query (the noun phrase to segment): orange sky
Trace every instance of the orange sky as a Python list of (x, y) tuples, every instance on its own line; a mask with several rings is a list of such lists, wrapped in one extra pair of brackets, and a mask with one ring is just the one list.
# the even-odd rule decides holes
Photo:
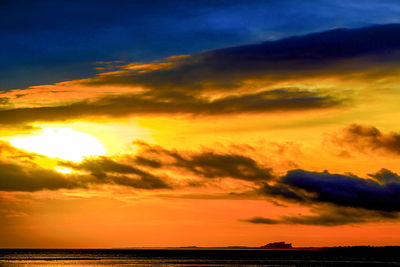
[[(284, 240), (298, 246), (368, 245), (400, 245), (399, 207), (400, 174), (399, 67), (397, 58), (400, 45), (361, 48), (357, 53), (349, 48), (354, 40), (339, 31), (329, 49), (338, 49), (338, 55), (333, 55), (308, 43), (308, 38), (321, 39), (334, 33), (329, 32), (303, 37), (306, 45), (294, 55), (284, 45), (297, 47), (297, 39), (290, 39), (252, 46), (227, 49), (174, 57), (148, 63), (122, 63), (93, 77), (6, 91), (1, 94), (0, 125), (0, 247), (71, 248), (158, 246), (227, 246), (231, 245), (260, 246), (270, 242)], [(359, 41), (380, 39), (385, 28), (353, 30)], [(390, 36), (380, 41), (390, 43)], [(400, 32), (398, 26), (392, 34)]]

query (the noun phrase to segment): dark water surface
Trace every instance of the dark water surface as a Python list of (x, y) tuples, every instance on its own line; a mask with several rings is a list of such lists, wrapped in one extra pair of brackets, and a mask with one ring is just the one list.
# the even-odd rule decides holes
[(0, 266), (21, 266), (25, 267), (32, 266), (121, 266), (400, 266), (400, 248), (396, 247), (386, 248), (341, 248), (322, 250), (273, 250), (251, 249), (0, 249)]

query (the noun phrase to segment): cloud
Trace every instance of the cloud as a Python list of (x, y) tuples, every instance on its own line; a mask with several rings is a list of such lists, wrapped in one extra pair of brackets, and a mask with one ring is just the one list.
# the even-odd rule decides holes
[(72, 176), (68, 178), (54, 171), (44, 169), (37, 167), (29, 167), (10, 163), (0, 162), (0, 191), (28, 191), (30, 192), (44, 190), (70, 189), (79, 188), (87, 188), (92, 181)]
[[(218, 184), (221, 179), (227, 178), (250, 182), (250, 184), (271, 180), (273, 178), (272, 169), (262, 165), (250, 157), (238, 154), (218, 152), (213, 150), (196, 152), (170, 150), (144, 143), (137, 143), (140, 147), (140, 151), (133, 155), (128, 154), (113, 158), (104, 156), (87, 158), (79, 163), (64, 161), (60, 161), (56, 164), (75, 170), (70, 174), (64, 174), (41, 167), (35, 163), (35, 159), (46, 157), (37, 154), (25, 152), (11, 146), (4, 141), (0, 146), (0, 191), (31, 191), (69, 189), (88, 189), (101, 185), (117, 185), (140, 189), (152, 190), (157, 189), (173, 189), (185, 187), (190, 187), (194, 188), (203, 186), (212, 181)], [(239, 194), (236, 192), (229, 192), (230, 196)], [(252, 197), (256, 196), (253, 191)]]
[[(328, 203), (338, 206), (360, 208), (371, 210), (387, 212), (395, 212), (400, 211), (400, 182), (396, 179), (395, 183), (391, 178), (391, 182), (382, 183), (369, 179), (365, 179), (354, 176), (335, 174), (314, 172), (310, 172), (302, 170), (292, 170), (282, 177), (277, 184), (273, 185), (265, 184), (260, 190), (260, 192), (270, 196), (283, 198), (289, 201), (297, 200), (309, 204)], [(378, 172), (377, 178), (383, 176)]]
[(372, 178), (375, 178), (378, 182), (385, 183), (396, 182), (400, 182), (400, 177), (395, 173), (391, 171), (384, 168), (381, 169), (381, 170), (374, 174), (370, 174), (368, 175)]
[(346, 209), (331, 208), (323, 211), (317, 211), (315, 215), (303, 215), (287, 216), (283, 216), (277, 219), (273, 219), (264, 217), (254, 217), (247, 219), (241, 220), (243, 221), (252, 223), (257, 224), (270, 224), (272, 225), (277, 224), (300, 225), (329, 226), (336, 226), (352, 224), (360, 224), (365, 223), (386, 221), (395, 220), (399, 219), (399, 214), (396, 213), (373, 211), (361, 209), (348, 208)]
[(98, 157), (100, 158), (87, 159), (80, 163), (64, 162), (62, 165), (73, 168), (77, 170), (84, 170), (90, 172), (90, 174), (98, 179), (100, 183), (105, 183), (121, 185), (141, 189), (171, 189), (171, 186), (166, 183), (162, 178), (153, 175), (145, 171), (130, 165), (120, 163), (105, 157)]
[[(240, 198), (254, 199), (258, 197), (266, 197), (273, 201), (277, 199), (286, 202), (296, 203), (307, 207), (311, 207), (314, 214), (310, 215), (285, 216), (277, 219), (259, 217), (248, 219), (254, 223), (283, 224), (296, 224), (330, 226), (384, 221), (397, 219), (400, 211), (400, 176), (386, 169), (382, 169), (376, 173), (369, 175), (370, 179), (358, 177), (350, 174), (345, 175), (305, 171), (306, 170), (293, 170), (281, 177), (276, 177), (273, 173), (272, 169), (265, 167), (250, 157), (244, 155), (212, 151), (196, 152), (188, 152), (165, 149), (159, 146), (154, 146), (141, 142), (142, 149), (139, 158), (140, 165), (158, 169), (167, 169), (171, 168), (175, 171), (196, 176), (207, 180), (196, 180), (201, 184), (206, 183), (208, 179), (230, 178), (253, 182), (253, 191), (239, 192)], [(235, 192), (229, 192), (228, 195), (222, 194), (216, 195), (204, 193), (200, 196), (187, 194), (184, 197), (203, 198), (231, 198)], [(132, 161), (137, 163), (134, 157)]]
[(0, 191), (25, 191), (54, 190), (61, 189), (86, 188), (91, 181), (75, 177), (76, 176), (65, 177), (61, 174), (54, 171), (42, 168), (33, 163), (33, 160), (37, 158), (42, 158), (43, 156), (34, 153), (30, 153), (16, 148), (4, 141), (0, 141)]
[(141, 86), (158, 90), (168, 90), (172, 88), (184, 90), (231, 90), (240, 87), (244, 81), (261, 79), (265, 82), (272, 82), (286, 80), (297, 77), (317, 76), (335, 73), (346, 73), (374, 69), (379, 65), (398, 61), (400, 54), (400, 24), (391, 24), (357, 29), (339, 29), (318, 33), (288, 38), (276, 41), (270, 41), (258, 44), (241, 46), (210, 51), (192, 55), (177, 61), (172, 64), (158, 70), (141, 72), (136, 69), (132, 70), (126, 69), (111, 75), (99, 75), (94, 78), (85, 80), (82, 84), (93, 85), (116, 84)]
[(64, 162), (59, 164), (78, 170), (86, 170), (90, 175), (79, 172), (68, 174), (63, 174), (50, 169), (44, 168), (34, 162), (39, 158), (43, 159), (45, 156), (27, 152), (13, 147), (6, 142), (0, 142), (0, 191), (24, 191), (31, 192), (45, 190), (74, 189), (89, 189), (101, 185), (117, 185), (140, 189), (154, 190), (155, 189), (172, 189), (170, 185), (162, 178), (151, 174), (143, 170), (102, 157), (85, 161), (80, 164), (76, 163)]
[(215, 152), (207, 152), (203, 153), (194, 154), (186, 158), (176, 154), (176, 159), (175, 166), (181, 168), (188, 170), (197, 175), (208, 178), (218, 178), (227, 177), (250, 181), (267, 180), (272, 177), (272, 170), (269, 168), (263, 168), (251, 158), (235, 154), (219, 154)]
[[(310, 77), (325, 77), (330, 75), (341, 77), (346, 74), (355, 72), (370, 75), (377, 72), (386, 74), (388, 69), (394, 70), (400, 56), (400, 24), (393, 24), (357, 29), (340, 29), (251, 45), (215, 50), (191, 55), (171, 58), (164, 62), (155, 62), (147, 64), (131, 63), (123, 66), (118, 70), (100, 74), (92, 78), (67, 82), (58, 85), (62, 91), (75, 90), (92, 92), (92, 97), (81, 100), (75, 99), (76, 102), (59, 102), (44, 106), (28, 106), (12, 108), (14, 102), (7, 98), (7, 109), (0, 110), (0, 125), (21, 124), (39, 121), (55, 121), (99, 117), (115, 118), (137, 115), (176, 115), (185, 114), (197, 116), (226, 115), (249, 113), (266, 113), (323, 109), (341, 107), (348, 102), (348, 98), (336, 96), (334, 92), (318, 89), (314, 86), (309, 90), (303, 88), (281, 87), (279, 83), (294, 80), (298, 84), (300, 79), (306, 79)], [(125, 91), (113, 95), (93, 94), (95, 86), (132, 88), (130, 92)]]
[[(312, 215), (305, 214), (289, 215), (277, 218), (255, 217), (243, 220), (258, 224), (293, 224), (331, 226), (396, 220), (400, 211), (400, 177), (386, 168), (369, 175), (370, 180), (352, 175), (331, 174), (327, 172), (313, 172), (302, 170), (288, 171), (286, 175), (279, 177), (273, 174), (273, 170), (249, 156), (244, 154), (212, 150), (196, 151), (184, 151), (172, 150), (138, 141), (139, 150), (134, 154), (127, 154), (112, 158), (103, 156), (88, 158), (79, 163), (69, 162), (59, 162), (58, 164), (75, 170), (70, 174), (64, 174), (40, 167), (34, 163), (36, 155), (19, 154), (19, 150), (2, 143), (0, 147), (0, 191), (22, 191), (31, 192), (45, 190), (74, 189), (89, 189), (104, 185), (112, 185), (145, 190), (153, 190), (168, 189), (159, 195), (165, 197), (209, 199), (266, 199), (295, 203), (311, 208)], [(234, 187), (224, 187), (226, 179), (236, 180)], [(211, 185), (216, 186), (217, 191), (209, 190)], [(198, 188), (202, 189), (200, 194)]]
[[(244, 199), (246, 195), (252, 198), (259, 197), (252, 189), (255, 184), (271, 180), (274, 176), (271, 169), (262, 165), (250, 157), (243, 155), (232, 153), (225, 153), (212, 150), (196, 152), (169, 150), (162, 147), (140, 142), (136, 142), (140, 149), (134, 155), (128, 154), (113, 158), (103, 156), (88, 158), (81, 162), (77, 163), (67, 161), (59, 162), (59, 165), (67, 167), (79, 172), (83, 172), (90, 176), (94, 179), (93, 183), (104, 184), (113, 184), (144, 189), (170, 189), (197, 188), (211, 186), (220, 187), (222, 179), (227, 178), (245, 182), (247, 186), (234, 189), (242, 191), (238, 192), (234, 191), (221, 193), (218, 197), (237, 198), (239, 196)], [(244, 196), (242, 190), (248, 190)], [(214, 198), (211, 194), (209, 197)], [(209, 194), (205, 193), (202, 196)]]
[[(212, 149), (200, 151), (187, 151), (171, 150), (137, 141), (138, 151), (134, 154), (121, 155), (113, 158), (104, 156), (88, 158), (79, 163), (69, 162), (59, 162), (58, 164), (74, 170), (71, 174), (64, 174), (40, 167), (34, 163), (37, 155), (20, 154), (19, 150), (11, 147), (4, 142), (0, 146), (0, 191), (19, 191), (32, 192), (44, 190), (77, 189), (89, 190), (104, 185), (110, 185), (145, 190), (166, 190), (156, 191), (159, 197), (176, 198), (205, 199), (267, 199), (299, 204), (310, 208), (311, 214), (286, 215), (277, 218), (255, 217), (242, 220), (256, 224), (279, 224), (329, 226), (398, 220), (400, 209), (400, 177), (386, 168), (369, 175), (367, 179), (351, 175), (332, 174), (327, 172), (313, 172), (302, 170), (293, 170), (280, 177), (274, 175), (273, 170), (250, 156), (241, 153), (223, 152)], [(230, 183), (235, 185), (231, 187), (225, 187)]]
[(3, 89), (18, 88), (89, 76), (94, 74), (92, 62), (117, 59), (152, 60), (178, 53), (186, 53), (230, 45), (247, 43), (267, 39), (274, 39), (295, 34), (300, 34), (333, 28), (339, 25), (353, 27), (398, 21), (397, 3), (391, 0), (369, 1), (367, 6), (353, 0), (345, 4), (330, 0), (309, 2), (288, 0), (274, 1), (191, 1), (187, 2), (177, 1), (158, 1), (150, 3), (146, 1), (133, 2), (127, 1), (101, 1), (83, 0), (78, 2), (61, 0), (57, 1), (41, 0), (43, 1), (1, 1), (8, 3), (1, 6), (0, 26), (3, 36), (0, 70), (0, 78)]
[(45, 190), (74, 189), (89, 189), (98, 185), (117, 185), (129, 187), (137, 189), (145, 189), (149, 190), (160, 189), (171, 189), (169, 185), (161, 179), (152, 175), (144, 173), (144, 172), (136, 177), (106, 175), (106, 177), (101, 177), (97, 174), (92, 176), (80, 174), (63, 174), (36, 166), (29, 166), (21, 164), (2, 162), (0, 160), (0, 191), (24, 191), (31, 192)]
[(334, 137), (332, 139), (333, 142), (340, 145), (344, 145), (351, 148), (363, 153), (368, 152), (383, 152), (387, 154), (400, 155), (400, 134), (395, 132), (383, 133), (378, 129), (376, 127), (356, 124), (352, 124), (342, 130), (341, 134)]
[(344, 97), (339, 97), (325, 90), (297, 88), (280, 88), (277, 83), (293, 79), (342, 74), (369, 70), (368, 75), (380, 68), (393, 68), (400, 48), (399, 32), (400, 25), (394, 24), (358, 29), (341, 29), (257, 44), (209, 51), (192, 55), (171, 58), (166, 62), (155, 62), (147, 64), (133, 63), (121, 66), (120, 70), (100, 74), (96, 77), (59, 84), (62, 91), (68, 91), (69, 87), (93, 92), (93, 86), (128, 86), (134, 89), (135, 93), (120, 93), (116, 95), (97, 95), (72, 103), (59, 102), (40, 107), (34, 106), (11, 108), (0, 110), (0, 124), (20, 124), (41, 121), (58, 121), (97, 117), (115, 118), (136, 115), (171, 115), (186, 114), (198, 116), (243, 114), (244, 113), (264, 113), (294, 111), (302, 111), (340, 107), (349, 100)]
[(296, 111), (328, 108), (338, 106), (344, 101), (328, 96), (321, 95), (317, 92), (293, 89), (278, 89), (254, 93), (242, 94), (224, 97), (212, 100), (185, 94), (185, 93), (172, 91), (160, 93), (148, 92), (140, 94), (104, 97), (93, 101), (86, 100), (69, 104), (58, 106), (34, 107), (0, 110), (0, 124), (20, 124), (38, 121), (60, 121), (74, 119), (93, 117), (108, 117), (112, 118), (121, 117), (126, 117), (130, 115), (190, 114), (193, 115), (218, 115), (248, 113), (277, 112), (288, 111)]
[(44, 156), (38, 154), (25, 151), (12, 146), (7, 142), (5, 141), (0, 141), (0, 157), (23, 160), (26, 159), (31, 160), (35, 158), (42, 157)]
[(235, 153), (220, 152), (212, 150), (210, 151), (192, 152), (172, 150), (168, 150), (158, 146), (154, 146), (144, 143), (138, 143), (142, 149), (141, 153), (132, 159), (135, 163), (155, 168), (174, 168), (175, 170), (187, 172), (199, 177), (208, 178), (230, 178), (247, 181), (267, 181), (274, 177), (272, 169), (264, 166), (248, 156)]
[[(291, 111), (302, 111), (342, 107), (349, 99), (332, 90), (317, 87), (319, 83), (311, 82), (311, 86), (307, 87), (311, 78), (322, 78), (333, 77), (337, 80), (345, 80), (347, 74), (361, 81), (369, 81), (375, 75), (392, 75), (398, 64), (400, 56), (400, 24), (392, 24), (356, 29), (339, 29), (256, 44), (215, 50), (184, 56), (171, 57), (164, 62), (159, 61), (146, 64), (132, 63), (121, 66), (119, 70), (100, 74), (91, 78), (66, 82), (54, 85), (53, 91), (89, 92), (83, 101), (74, 94), (74, 102), (70, 99), (44, 106), (33, 106), (34, 101), (30, 99), (30, 106), (25, 102), (21, 102), (24, 106), (13, 105), (16, 98), (6, 100), (6, 109), (0, 110), (0, 123), (4, 125), (26, 123), (38, 121), (56, 121), (94, 117), (123, 117), (135, 115), (167, 115), (186, 114), (198, 116), (223, 115), (250, 113), (267, 113)], [(109, 88), (113, 94), (107, 94), (103, 88)], [(95, 93), (100, 86), (104, 91)], [(117, 93), (115, 88), (122, 90)]]
[(146, 174), (144, 172), (130, 165), (122, 164), (115, 161), (111, 159), (104, 157), (98, 157), (100, 158), (86, 159), (81, 163), (77, 163), (67, 162), (62, 164), (68, 167), (72, 167), (76, 169), (89, 171), (92, 175), (96, 177), (101, 179), (107, 177), (107, 173), (131, 174), (142, 175)]
[[(198, 116), (209, 116), (256, 113), (274, 113), (302, 111), (343, 107), (350, 100), (330, 90), (319, 88), (317, 83), (312, 82), (308, 88), (302, 80), (312, 78), (325, 78), (330, 76), (340, 79), (355, 73), (360, 80), (370, 78), (374, 75), (392, 75), (398, 64), (400, 55), (400, 23), (356, 29), (339, 29), (256, 44), (215, 50), (184, 56), (171, 57), (164, 62), (154, 62), (146, 64), (132, 63), (120, 66), (120, 70), (103, 73), (91, 78), (60, 83), (51, 86), (40, 95), (35, 96), (34, 91), (38, 92), (47, 86), (29, 88), (20, 100), (15, 96), (1, 99), (0, 125), (21, 124), (42, 121), (61, 121), (96, 117), (117, 118), (138, 115), (162, 115), (167, 116), (184, 114)], [(69, 97), (64, 99), (52, 97), (44, 103), (37, 99), (47, 93), (50, 87), (52, 92), (62, 92)], [(18, 90), (19, 96), (23, 95), (22, 90)]]
[(278, 184), (270, 185), (267, 183), (263, 183), (263, 185), (256, 191), (262, 195), (266, 195), (272, 197), (280, 198), (287, 201), (298, 202), (305, 202), (305, 198), (300, 194), (299, 195), (296, 191), (289, 188), (286, 185), (277, 183)]

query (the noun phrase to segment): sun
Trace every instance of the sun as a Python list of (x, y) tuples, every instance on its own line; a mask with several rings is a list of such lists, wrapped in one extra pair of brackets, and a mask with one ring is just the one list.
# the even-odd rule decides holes
[(53, 169), (56, 171), (60, 173), (67, 174), (71, 174), (72, 172), (73, 171), (69, 168), (60, 166), (57, 166)]
[(12, 146), (39, 154), (44, 155), (48, 157), (77, 162), (83, 161), (84, 157), (105, 155), (106, 150), (98, 139), (92, 136), (82, 132), (76, 131), (70, 128), (58, 127), (50, 127), (43, 129), (43, 131), (37, 135), (24, 137), (11, 138), (9, 141)]

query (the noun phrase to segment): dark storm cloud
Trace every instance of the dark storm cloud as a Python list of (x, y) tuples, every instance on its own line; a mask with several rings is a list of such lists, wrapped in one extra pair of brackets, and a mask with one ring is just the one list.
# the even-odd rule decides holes
[(297, 111), (328, 108), (338, 106), (344, 101), (332, 97), (321, 95), (316, 92), (292, 89), (280, 89), (250, 94), (246, 94), (224, 97), (219, 99), (211, 100), (184, 94), (180, 92), (171, 92), (159, 94), (153, 93), (146, 93), (135, 95), (127, 95), (112, 97), (107, 97), (94, 101), (83, 101), (71, 104), (60, 106), (10, 109), (6, 110), (0, 110), (0, 124), (20, 124), (38, 121), (59, 121), (71, 119), (94, 117), (124, 117), (137, 114), (145, 115), (174, 114), (209, 115), (215, 115), (288, 111)]
[[(339, 206), (359, 208), (378, 211), (391, 212), (400, 211), (400, 182), (391, 178), (390, 182), (382, 183), (369, 179), (365, 179), (354, 176), (341, 175), (337, 174), (310, 172), (302, 170), (294, 170), (289, 172), (284, 176), (280, 180), (276, 185), (266, 185), (260, 191), (264, 194), (289, 200), (298, 199), (302, 202), (310, 204), (317, 203), (328, 203)], [(377, 177), (383, 177), (378, 173)]]
[(399, 215), (396, 213), (373, 211), (360, 209), (337, 209), (329, 209), (313, 215), (305, 215), (287, 216), (283, 216), (277, 219), (273, 219), (264, 217), (255, 217), (247, 219), (241, 220), (248, 222), (256, 224), (278, 224), (301, 225), (328, 226), (337, 226), (351, 224), (360, 224), (364, 223), (386, 221), (395, 220), (399, 218)]
[(400, 155), (400, 134), (395, 132), (383, 133), (378, 129), (376, 127), (356, 124), (352, 124), (345, 128), (340, 135), (334, 137), (333, 141), (341, 145), (345, 145), (361, 152), (371, 152), (378, 151), (389, 153), (389, 154)]
[(319, 33), (266, 42), (260, 44), (241, 46), (211, 51), (193, 55), (182, 59), (175, 62), (173, 67), (142, 73), (135, 70), (122, 72), (115, 75), (102, 75), (87, 80), (84, 84), (100, 85), (105, 84), (138, 85), (159, 90), (163, 89), (168, 90), (172, 88), (185, 90), (189, 89), (194, 90), (220, 89), (231, 90), (241, 86), (243, 81), (261, 79), (265, 82), (271, 82), (290, 79), (291, 78), (346, 73), (373, 69), (386, 63), (397, 62), (400, 57), (400, 24), (393, 24), (356, 29), (340, 29)]

